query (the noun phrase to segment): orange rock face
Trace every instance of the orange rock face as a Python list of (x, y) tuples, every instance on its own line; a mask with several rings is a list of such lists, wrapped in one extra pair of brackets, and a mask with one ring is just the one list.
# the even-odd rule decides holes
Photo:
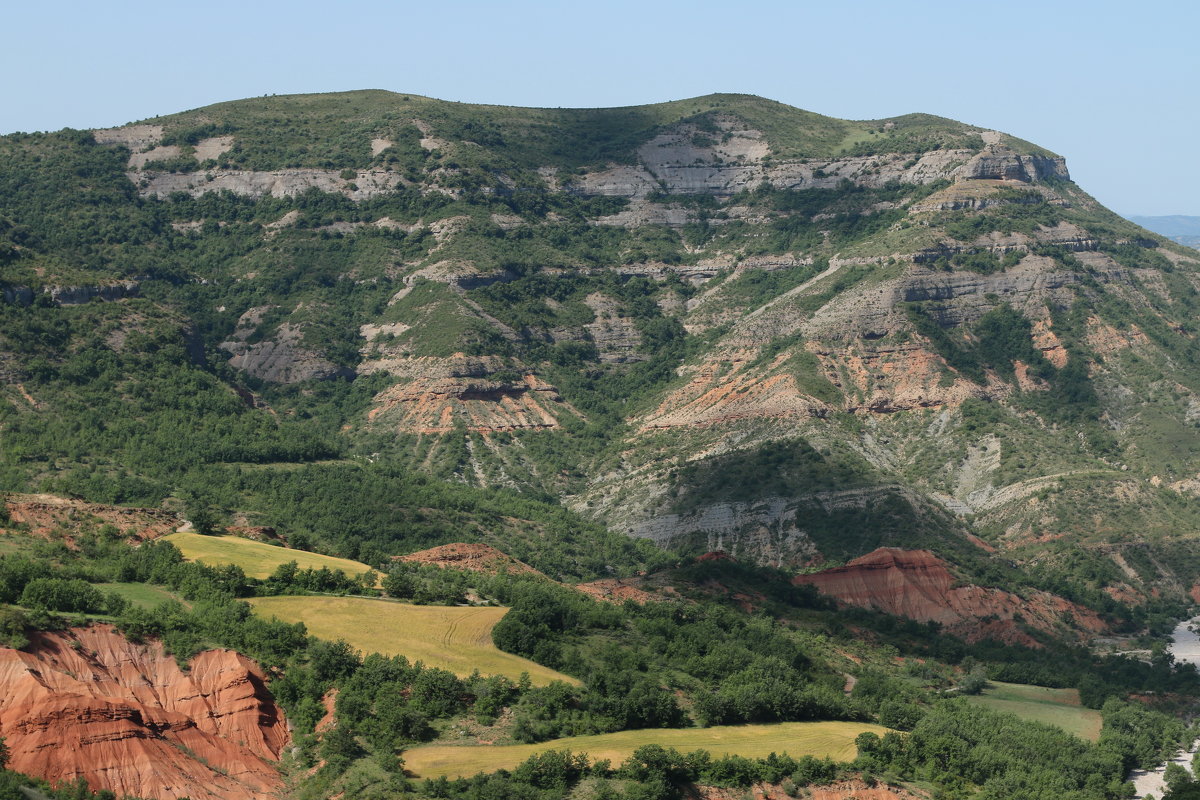
[(978, 396), (986, 391), (965, 379), (957, 376), (948, 386), (943, 386), (943, 360), (928, 348), (914, 345), (884, 348), (853, 347), (847, 352), (817, 350), (816, 354), (828, 374), (836, 374), (842, 365), (846, 380), (863, 398), (862, 403), (856, 403), (849, 409), (858, 412), (886, 413), (923, 408), (957, 407), (969, 398)]
[(12, 753), (9, 768), (62, 784), (84, 777), (91, 789), (158, 800), (169, 798), (263, 800), (283, 788), (274, 764), (288, 740), (285, 718), (265, 687), (263, 675), (255, 663), (231, 650), (210, 650), (195, 656), (185, 674), (159, 644), (133, 644), (107, 624), (35, 635), (27, 650), (0, 649), (0, 732)]
[(1103, 632), (1107, 627), (1095, 612), (1045, 592), (1034, 591), (1026, 598), (998, 589), (960, 584), (942, 561), (929, 551), (880, 548), (841, 567), (794, 578), (795, 583), (808, 583), (841, 602), (919, 621), (940, 623), (946, 630), (970, 641), (992, 638), (1039, 648), (1038, 641), (1020, 628), (1021, 621), (1035, 629), (1060, 635), (1064, 633)]

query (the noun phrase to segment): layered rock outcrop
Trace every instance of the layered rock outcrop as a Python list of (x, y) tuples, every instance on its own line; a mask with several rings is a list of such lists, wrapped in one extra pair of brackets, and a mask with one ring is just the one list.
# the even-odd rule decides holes
[(707, 426), (751, 419), (775, 419), (805, 417), (824, 417), (830, 409), (826, 404), (804, 393), (792, 375), (748, 370), (746, 361), (734, 353), (728, 362), (707, 362), (695, 368), (689, 381), (667, 395), (657, 408), (639, 420), (641, 430)]
[(527, 370), (517, 378), (504, 375), (505, 361), (495, 356), (473, 357), (459, 353), (447, 358), (427, 357), (386, 359), (362, 365), (363, 372), (384, 370), (407, 380), (381, 392), (374, 398), (375, 406), (367, 415), (371, 424), (389, 425), (404, 433), (449, 433), (459, 425), (468, 430), (482, 432), (554, 429), (560, 427), (558, 416), (564, 413), (578, 415), (577, 411), (562, 399), (556, 388)]
[(83, 778), (93, 790), (108, 789), (119, 795), (163, 800), (186, 797), (196, 800), (265, 800), (283, 787), (274, 764), (288, 740), (285, 717), (265, 687), (263, 674), (255, 663), (231, 650), (209, 650), (194, 657), (185, 674), (158, 643), (134, 644), (108, 625), (35, 634), (26, 650), (0, 649), (0, 731), (11, 753), (10, 768), (60, 784)]
[(1012, 148), (1001, 133), (984, 132), (985, 143), (981, 150), (946, 148), (917, 153), (895, 153), (827, 158), (781, 160), (773, 158), (764, 134), (733, 117), (716, 119), (717, 133), (703, 131), (689, 123), (678, 124), (654, 137), (638, 149), (638, 166), (620, 165), (582, 175), (572, 187), (583, 193), (641, 199), (654, 192), (729, 195), (767, 183), (785, 189), (836, 188), (844, 179), (861, 186), (880, 187), (893, 181), (922, 185), (940, 180), (998, 180), (1028, 182), (1051, 178), (1070, 179), (1065, 160), (1058, 156), (1021, 154)]
[(1036, 647), (1041, 646), (1022, 626), (1057, 635), (1073, 631), (1076, 635), (1101, 633), (1107, 626), (1095, 612), (1045, 592), (1031, 591), (1028, 597), (997, 589), (962, 583), (951, 573), (946, 564), (930, 551), (880, 548), (840, 567), (794, 578), (796, 584), (809, 584), (843, 604), (880, 611), (922, 622), (937, 622), (946, 630), (972, 642), (989, 638)]
[(311, 189), (345, 195), (356, 202), (392, 192), (404, 182), (400, 174), (379, 170), (358, 171), (352, 178), (343, 178), (338, 170), (293, 169), (273, 171), (210, 170), (191, 173), (133, 172), (128, 176), (138, 186), (141, 196), (165, 198), (176, 192), (184, 192), (194, 197), (213, 192), (228, 191), (238, 195), (253, 197), (293, 197)]
[(586, 297), (584, 302), (595, 314), (594, 321), (584, 326), (589, 336), (596, 346), (601, 361), (607, 363), (626, 363), (643, 360), (645, 356), (637, 352), (642, 342), (642, 338), (633, 319), (620, 314), (619, 306), (613, 299), (599, 292), (594, 292)]

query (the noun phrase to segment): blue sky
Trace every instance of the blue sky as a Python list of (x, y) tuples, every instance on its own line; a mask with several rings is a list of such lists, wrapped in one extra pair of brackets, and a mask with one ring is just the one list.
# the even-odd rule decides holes
[(1193, 150), (1200, 130), (1200, 5), (1193, 0), (952, 2), (767, 2), (512, 2), (257, 1), (141, 2), (12, 3), (5, 13), (6, 43), (0, 54), (5, 86), (0, 93), (0, 132), (100, 127), (248, 96), (379, 88), (461, 101), (536, 106), (601, 106), (649, 103), (721, 91), (755, 93), (830, 116), (861, 119), (924, 111), (1006, 131), (1065, 155), (1075, 180), (1111, 208), (1125, 214), (1200, 214), (1200, 161)]

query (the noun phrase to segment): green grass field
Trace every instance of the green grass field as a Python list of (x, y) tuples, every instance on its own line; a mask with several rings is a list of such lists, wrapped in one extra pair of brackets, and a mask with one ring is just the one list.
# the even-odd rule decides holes
[(500, 651), (492, 642), (491, 630), (509, 609), (492, 607), (419, 606), (368, 598), (313, 596), (281, 596), (249, 599), (256, 613), (290, 623), (303, 622), (313, 636), (330, 640), (343, 639), (363, 653), (377, 652), (386, 655), (403, 655), (411, 661), (420, 661), (429, 666), (442, 668), (464, 677), (477, 669), (483, 674), (498, 674), (517, 680), (526, 671), (534, 685), (546, 685), (555, 680), (578, 683), (575, 679), (520, 657)]
[(163, 538), (176, 546), (186, 558), (214, 566), (234, 564), (242, 568), (247, 576), (255, 578), (267, 578), (281, 565), (295, 560), (301, 569), (327, 567), (331, 570), (339, 570), (351, 575), (361, 574), (372, 569), (367, 565), (356, 561), (275, 546), (235, 536), (209, 536), (193, 533), (175, 533)]
[(996, 682), (990, 682), (982, 694), (967, 699), (996, 711), (1011, 713), (1023, 719), (1057, 726), (1081, 738), (1094, 742), (1098, 740), (1102, 722), (1100, 711), (1085, 708), (1081, 706), (1078, 691), (1074, 689), (1053, 689), (1037, 686)]
[(164, 588), (140, 583), (101, 583), (95, 585), (97, 589), (107, 592), (114, 592), (127, 600), (134, 606), (146, 609), (154, 608), (164, 602), (171, 600), (183, 601), (177, 596)]
[(614, 766), (624, 762), (639, 746), (657, 744), (684, 752), (700, 749), (707, 750), (715, 757), (730, 754), (754, 758), (764, 757), (773, 752), (794, 756), (811, 755), (819, 758), (827, 756), (839, 761), (849, 761), (856, 757), (855, 737), (868, 730), (882, 736), (888, 729), (876, 725), (845, 722), (792, 722), (766, 725), (754, 725), (683, 729), (649, 729), (560, 739), (529, 745), (483, 746), (432, 745), (407, 750), (403, 754), (406, 770), (422, 778), (467, 777), (479, 773), (514, 768), (532, 755), (550, 750), (565, 750), (588, 754), (592, 760), (609, 759)]

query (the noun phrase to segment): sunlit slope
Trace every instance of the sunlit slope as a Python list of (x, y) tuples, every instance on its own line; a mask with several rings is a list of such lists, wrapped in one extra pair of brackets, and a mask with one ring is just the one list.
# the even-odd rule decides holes
[(288, 549), (234, 536), (209, 536), (192, 533), (175, 533), (164, 538), (179, 549), (187, 559), (201, 562), (211, 566), (235, 565), (241, 567), (248, 577), (267, 578), (281, 565), (295, 561), (300, 569), (317, 569), (326, 568), (353, 576), (372, 570), (369, 566), (360, 562), (300, 550)]
[(253, 598), (250, 602), (258, 613), (292, 623), (303, 622), (313, 636), (331, 640), (343, 639), (363, 653), (377, 652), (386, 655), (404, 655), (407, 659), (467, 676), (477, 669), (480, 673), (503, 675), (515, 680), (527, 672), (534, 685), (545, 685), (555, 680), (577, 683), (574, 679), (526, 659), (500, 651), (492, 642), (491, 630), (509, 609), (492, 607), (417, 606), (367, 598), (314, 596), (296, 597)]

